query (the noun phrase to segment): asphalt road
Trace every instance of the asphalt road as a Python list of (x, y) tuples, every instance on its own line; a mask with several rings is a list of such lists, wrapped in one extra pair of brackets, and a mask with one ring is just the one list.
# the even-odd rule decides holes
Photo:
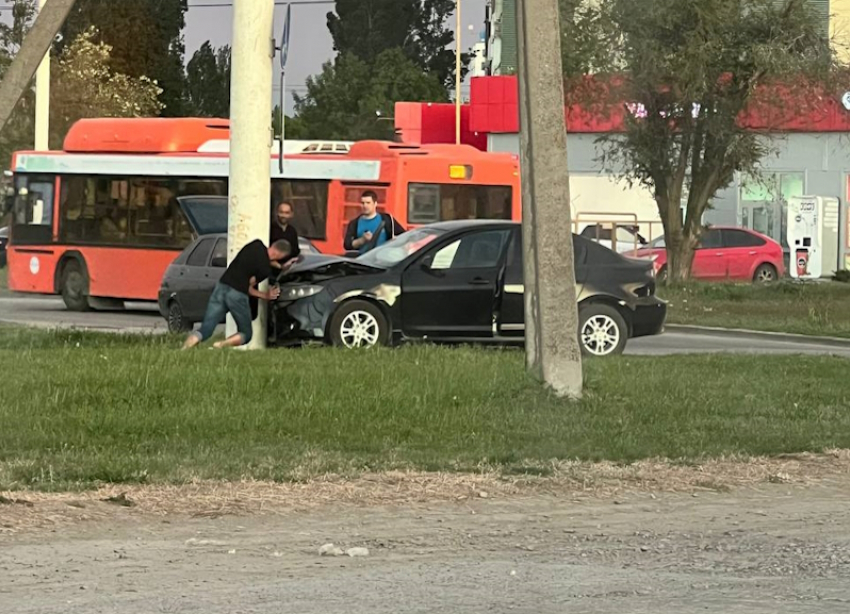
[[(166, 326), (155, 305), (143, 303), (128, 303), (124, 311), (98, 311), (79, 313), (67, 311), (61, 299), (36, 297), (0, 296), (0, 322), (45, 327), (72, 327), (92, 330), (160, 333), (166, 331)], [(850, 343), (845, 347), (814, 339), (806, 341), (756, 336), (684, 332), (670, 330), (660, 336), (631, 340), (625, 353), (633, 355), (659, 355), (730, 352), (735, 353), (837, 355), (850, 358)]]

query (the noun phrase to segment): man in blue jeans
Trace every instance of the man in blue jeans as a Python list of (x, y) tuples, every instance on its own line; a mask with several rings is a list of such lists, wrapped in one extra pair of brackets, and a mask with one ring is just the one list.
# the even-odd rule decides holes
[(204, 319), (200, 329), (190, 334), (183, 345), (183, 349), (190, 349), (212, 336), (217, 326), (223, 322), (227, 313), (231, 314), (237, 326), (237, 333), (226, 339), (213, 345), (217, 348), (234, 347), (249, 343), (252, 337), (252, 320), (249, 296), (269, 301), (276, 300), (279, 295), (279, 288), (273, 288), (266, 292), (262, 292), (255, 287), (273, 274), (272, 261), (280, 261), (289, 257), (292, 251), (291, 245), (285, 240), (278, 240), (267, 249), (261, 240), (256, 240), (243, 247), (228, 267), (216, 285), (208, 304)]

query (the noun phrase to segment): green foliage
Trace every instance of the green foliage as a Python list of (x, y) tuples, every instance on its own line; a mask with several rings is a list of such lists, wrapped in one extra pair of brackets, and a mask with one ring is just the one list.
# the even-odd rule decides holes
[[(383, 52), (394, 49), (401, 49), (406, 57), (422, 70), (432, 74), (449, 90), (455, 87), (455, 52), (449, 47), (455, 39), (454, 34), (446, 25), (447, 18), (452, 15), (455, 8), (455, 0), (336, 0), (335, 11), (327, 14), (327, 24), (339, 56), (354, 55), (371, 65)], [(466, 74), (470, 56), (464, 53), (462, 60), (462, 77)]]
[[(840, 71), (818, 16), (804, 0), (656, 0), (647, 3), (630, 0), (600, 0), (597, 4), (561, 0), (568, 89), (572, 101), (579, 102), (596, 115), (621, 109), (624, 103), (635, 104), (627, 115), (625, 135), (608, 135), (600, 141), (603, 165), (630, 182), (652, 189), (666, 230), (671, 280), (687, 278), (701, 229), (701, 218), (714, 195), (731, 184), (736, 172), (755, 172), (764, 156), (773, 151), (773, 143), (752, 131), (742, 129), (738, 121), (742, 113), (771, 105), (769, 120), (775, 127), (788, 119), (818, 109), (824, 96), (834, 95), (847, 73)], [(679, 209), (685, 193), (687, 205), (683, 221)], [(777, 94), (776, 84), (783, 84), (782, 100)], [(588, 71), (595, 73), (593, 80), (584, 77)]]
[(145, 76), (157, 82), (163, 91), (161, 100), (164, 105), (162, 115), (179, 117), (185, 115), (184, 91), (185, 87), (185, 76), (183, 64), (185, 49), (182, 36), (187, 8), (187, 0), (78, 0), (62, 30), (63, 39), (57, 46), (58, 52), (91, 26), (98, 28), (99, 36), (96, 42), (104, 42), (111, 46), (111, 67), (115, 72), (136, 78)]
[(850, 338), (850, 320), (846, 316), (846, 306), (850, 300), (850, 285), (839, 283), (783, 282), (765, 285), (722, 283), (717, 284), (693, 283), (665, 287), (659, 290), (659, 295), (668, 302), (668, 323), (787, 333)]
[[(0, 163), (5, 169), (10, 164), (12, 153), (17, 150), (32, 149), (34, 142), (34, 124), (35, 98), (33, 90), (26, 90), (0, 135)], [(36, 0), (16, 0), (12, 3), (10, 20), (0, 22), (0, 78), (2, 78), (18, 51), (37, 14)]]
[(230, 46), (225, 46), (215, 49), (207, 40), (193, 55), (187, 64), (186, 71), (187, 114), (194, 116), (206, 117), (229, 118), (230, 110), (230, 93), (231, 61)]
[(110, 46), (103, 42), (95, 42), (100, 38), (93, 26), (76, 37), (52, 63), (51, 112), (50, 128), (52, 147), (60, 149), (65, 135), (72, 124), (81, 118), (108, 117), (140, 117), (157, 115), (163, 109), (159, 97), (162, 91), (157, 85), (145, 76), (133, 77), (115, 71), (112, 67)]
[(310, 138), (342, 140), (391, 139), (394, 132), (392, 122), (379, 119), (393, 117), (395, 101), (446, 101), (446, 91), (436, 76), (426, 73), (406, 58), (401, 49), (390, 49), (380, 53), (371, 64), (353, 55), (343, 55), (324, 65), (322, 73), (307, 80), (307, 94), (303, 97), (295, 96), (295, 109), (302, 134)]
[(258, 352), (179, 352), (179, 339), (0, 329), (0, 367), (4, 375), (0, 422), (0, 489), (58, 489), (88, 487), (101, 483), (177, 483), (200, 479), (308, 479), (329, 472), (347, 474), (394, 469), (461, 471), (544, 472), (558, 462), (573, 459), (628, 461), (651, 457), (691, 460), (726, 454), (779, 454), (850, 447), (850, 415), (847, 411), (846, 360), (826, 357), (768, 356), (754, 362), (750, 356), (685, 356), (587, 361), (585, 399), (576, 403), (554, 397), (524, 372), (523, 352), (422, 346), (356, 353), (328, 348)]

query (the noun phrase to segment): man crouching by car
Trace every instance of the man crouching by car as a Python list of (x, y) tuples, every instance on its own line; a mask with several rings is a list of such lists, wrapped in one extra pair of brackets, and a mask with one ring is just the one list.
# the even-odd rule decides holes
[(210, 298), (201, 328), (190, 334), (183, 345), (183, 349), (190, 349), (212, 336), (216, 327), (224, 321), (227, 313), (231, 314), (237, 326), (237, 333), (226, 339), (213, 345), (217, 348), (234, 347), (248, 344), (252, 337), (252, 315), (249, 297), (272, 301), (277, 299), (280, 292), (277, 286), (264, 293), (256, 288), (258, 284), (270, 278), (273, 272), (272, 262), (284, 260), (290, 256), (292, 248), (287, 240), (278, 240), (268, 248), (259, 239), (246, 244), (238, 253), (218, 282)]

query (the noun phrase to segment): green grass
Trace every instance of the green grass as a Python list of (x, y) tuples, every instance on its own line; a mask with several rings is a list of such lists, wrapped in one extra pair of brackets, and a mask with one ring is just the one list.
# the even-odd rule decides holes
[(548, 471), (554, 459), (605, 459), (626, 462), (647, 457), (694, 459), (729, 453), (770, 454), (850, 446), (850, 389), (845, 385), (849, 362), (835, 358), (705, 356), (587, 361), (585, 400), (575, 404), (555, 398), (524, 374), (522, 352), (421, 346), (357, 353), (325, 349), (281, 350), (262, 352), (175, 351), (178, 340), (0, 328), (0, 426), (0, 488), (78, 489), (101, 483), (180, 483), (194, 478), (299, 480), (329, 472), (346, 474), (394, 468), (459, 471), (495, 468), (507, 473)]
[(668, 323), (678, 324), (747, 329), (824, 336), (850, 337), (850, 317), (846, 314), (850, 302), (850, 283), (798, 283), (784, 282), (765, 286), (746, 284), (711, 284), (697, 283), (658, 289), (659, 296), (669, 301), (668, 310)]

